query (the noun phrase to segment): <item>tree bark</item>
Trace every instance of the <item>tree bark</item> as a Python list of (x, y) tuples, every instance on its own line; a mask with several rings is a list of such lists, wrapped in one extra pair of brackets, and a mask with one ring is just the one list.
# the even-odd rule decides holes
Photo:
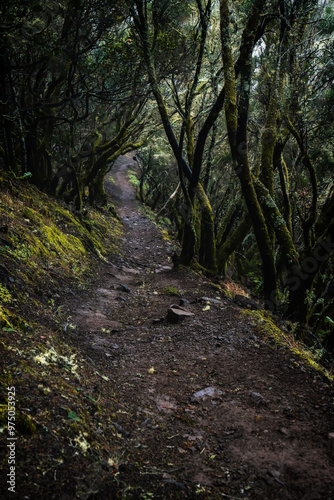
[(198, 183), (196, 193), (199, 200), (202, 212), (201, 221), (201, 230), (200, 253), (200, 264), (206, 268), (215, 271), (217, 270), (216, 253), (216, 244), (214, 226), (214, 222), (211, 205), (202, 185)]
[(241, 45), (239, 62), (241, 79), (238, 106), (237, 101), (235, 74), (232, 53), (232, 46), (229, 31), (230, 26), (229, 17), (229, 0), (220, 0), (221, 37), (222, 45), (222, 53), (225, 82), (225, 113), (229, 139), (235, 172), (239, 179), (246, 204), (252, 223), (262, 261), (262, 268), (264, 287), (264, 292), (266, 307), (272, 309), (276, 308), (276, 272), (272, 247), (264, 216), (255, 191), (249, 166), (247, 130), (250, 86), (251, 82), (251, 57), (260, 16), (264, 4), (264, 0), (255, 0), (245, 28)]
[(249, 214), (247, 213), (242, 219), (235, 230), (233, 232), (228, 238), (218, 251), (217, 259), (219, 272), (226, 276), (228, 259), (237, 248), (242, 242), (249, 232), (251, 225), (251, 219)]
[[(183, 186), (183, 175), (189, 182), (188, 195), (184, 191), (187, 215), (184, 219), (184, 229), (181, 255), (179, 260), (183, 263), (187, 265), (193, 261), (195, 253), (196, 241), (196, 232), (194, 227), (195, 213), (194, 199), (197, 190), (199, 194), (199, 200), (202, 204), (202, 208), (204, 216), (203, 221), (204, 224), (203, 231), (207, 234), (209, 247), (205, 255), (205, 261), (212, 270), (216, 268), (215, 244), (214, 240), (215, 236), (211, 206), (206, 196), (203, 195), (202, 190), (198, 185), (199, 175), (201, 165), (197, 164), (196, 176), (194, 177), (191, 166), (195, 159), (192, 121), (190, 116), (190, 112), (200, 72), (203, 55), (206, 36), (206, 25), (205, 16), (201, 18), (202, 28), (200, 48), (193, 82), (187, 95), (186, 104), (186, 112), (183, 126), (187, 135), (188, 155), (189, 164), (184, 158), (180, 146), (177, 141), (169, 118), (166, 104), (158, 83), (153, 56), (152, 49), (149, 39), (149, 29), (142, 2), (136, 2), (136, 9), (130, 9), (132, 14), (137, 32), (140, 38), (151, 88), (156, 101), (165, 132), (179, 166), (180, 180)], [(208, 6), (209, 10), (211, 2), (209, 0)], [(199, 1), (198, 5), (200, 8), (201, 4)]]

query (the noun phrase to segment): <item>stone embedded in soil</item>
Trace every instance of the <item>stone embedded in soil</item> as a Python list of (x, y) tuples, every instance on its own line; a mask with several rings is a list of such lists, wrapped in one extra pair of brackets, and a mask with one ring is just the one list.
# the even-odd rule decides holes
[(222, 395), (222, 391), (218, 390), (214, 387), (210, 386), (211, 387), (207, 387), (193, 394), (193, 398), (196, 399), (202, 399), (208, 397), (218, 397)]
[(208, 302), (214, 304), (221, 305), (225, 305), (225, 303), (220, 300), (212, 298), (206, 297), (201, 297), (200, 301)]
[(117, 290), (126, 292), (127, 293), (134, 295), (133, 294), (133, 293), (129, 288), (127, 285), (122, 285), (122, 284), (117, 286)]
[(174, 324), (186, 318), (186, 317), (190, 317), (194, 316), (194, 314), (178, 305), (174, 304), (172, 305), (171, 305), (167, 312), (167, 321), (170, 323)]
[(126, 431), (123, 427), (116, 422), (112, 422), (112, 423), (115, 428), (122, 436), (127, 438), (128, 437), (130, 436), (130, 433)]
[(161, 273), (165, 271), (169, 271), (173, 269), (172, 268), (171, 266), (161, 265), (158, 264), (156, 269), (155, 272), (156, 274)]
[(267, 404), (270, 402), (264, 398), (260, 393), (256, 392), (252, 392), (250, 395), (251, 397), (256, 403)]
[(126, 273), (133, 274), (138, 274), (136, 275), (140, 274), (140, 270), (132, 268), (128, 268), (124, 266), (122, 266), (122, 271)]

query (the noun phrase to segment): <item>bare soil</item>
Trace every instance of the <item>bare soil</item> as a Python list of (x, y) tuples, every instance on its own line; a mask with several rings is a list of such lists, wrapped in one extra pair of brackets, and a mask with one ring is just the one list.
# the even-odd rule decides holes
[[(145, 214), (135, 198), (135, 189), (128, 181), (127, 170), (136, 166), (132, 154), (119, 159), (112, 172), (114, 183), (108, 181), (107, 190), (126, 228), (122, 257), (115, 257), (111, 263), (102, 264), (96, 269), (97, 277), (88, 294), (72, 299), (69, 309), (76, 327), (71, 340), (84, 355), (91, 366), (107, 379), (99, 390), (105, 407), (110, 410), (109, 425), (118, 431), (117, 447), (114, 451), (114, 461), (107, 464), (109, 478), (100, 484), (97, 493), (88, 498), (111, 499), (116, 497), (110, 486), (110, 478), (123, 488), (123, 498), (189, 498), (271, 499), (329, 500), (334, 498), (334, 390), (329, 381), (286, 348), (269, 343), (245, 316), (235, 302), (221, 296), (210, 279), (189, 269), (173, 269), (171, 258), (173, 251), (172, 243), (163, 238), (161, 231)], [(180, 305), (194, 315), (174, 324), (166, 320), (168, 308), (174, 304)], [(220, 301), (207, 303), (203, 296)]]

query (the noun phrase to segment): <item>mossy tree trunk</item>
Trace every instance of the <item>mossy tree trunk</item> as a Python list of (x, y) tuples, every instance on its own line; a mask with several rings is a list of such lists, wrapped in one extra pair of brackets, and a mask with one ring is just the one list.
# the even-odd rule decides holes
[(235, 172), (239, 179), (245, 201), (252, 223), (262, 261), (262, 267), (265, 299), (267, 308), (276, 308), (276, 273), (273, 250), (264, 215), (262, 211), (253, 185), (248, 156), (248, 142), (247, 133), (249, 98), (251, 82), (252, 53), (260, 18), (265, 2), (261, 0), (257, 0), (253, 3), (243, 35), (240, 50), (239, 66), (240, 70), (240, 83), (239, 98), (237, 102), (236, 79), (232, 53), (232, 44), (230, 36), (229, 4), (228, 0), (220, 0), (221, 39), (222, 43), (222, 53), (225, 84), (225, 114), (229, 139)]
[(286, 117), (288, 130), (289, 130), (299, 146), (302, 157), (303, 162), (305, 166), (309, 173), (311, 183), (312, 191), (312, 200), (310, 210), (307, 216), (302, 220), (302, 224), (304, 239), (305, 247), (309, 250), (312, 246), (312, 233), (311, 231), (316, 219), (317, 212), (318, 194), (318, 184), (315, 169), (307, 151), (305, 147), (302, 139), (300, 135), (294, 126), (289, 117)]
[[(216, 249), (212, 209), (209, 201), (203, 189), (199, 184), (199, 176), (203, 162), (196, 162), (196, 150), (194, 142), (194, 132), (191, 114), (192, 105), (200, 75), (207, 33), (207, 18), (211, 9), (211, 0), (206, 4), (206, 10), (204, 13), (202, 2), (197, 3), (200, 16), (201, 30), (199, 51), (197, 57), (195, 73), (191, 84), (187, 91), (180, 143), (176, 139), (162, 92), (158, 82), (150, 37), (148, 17), (142, 2), (136, 2), (136, 8), (130, 9), (141, 44), (151, 88), (156, 101), (164, 129), (168, 140), (179, 166), (180, 180), (185, 199), (185, 213), (183, 218), (184, 224), (181, 255), (177, 261), (188, 265), (194, 260), (197, 241), (197, 236), (195, 228), (196, 211), (195, 204), (196, 193), (201, 206), (203, 216), (202, 221), (201, 233), (206, 236), (206, 240), (208, 247), (206, 251), (201, 253), (207, 267), (216, 270)], [(214, 119), (210, 118), (210, 125), (202, 135), (203, 145), (211, 127), (218, 116), (218, 112)], [(183, 139), (185, 133), (187, 140), (187, 155), (188, 161), (186, 161), (182, 153)], [(187, 191), (184, 182), (184, 177), (189, 184)], [(194, 164), (197, 165), (194, 171)]]
[(215, 228), (213, 215), (211, 206), (208, 198), (202, 185), (199, 183), (197, 187), (197, 196), (200, 202), (200, 206), (202, 211), (201, 218), (201, 225), (200, 254), (199, 263), (210, 270), (217, 271), (216, 254), (216, 249)]
[[(132, 141), (141, 135), (144, 128), (144, 123), (140, 118), (140, 113), (142, 109), (142, 103), (138, 103), (132, 110), (120, 126), (118, 131), (112, 139), (105, 140), (102, 131), (103, 128), (108, 126), (109, 122), (102, 123), (92, 134), (90, 140), (88, 140), (84, 150), (69, 159), (67, 163), (67, 168), (71, 171), (68, 175), (64, 175), (64, 179), (57, 193), (61, 196), (69, 188), (68, 198), (74, 199), (76, 204), (76, 209), (79, 211), (82, 206), (83, 193), (87, 186), (89, 190), (89, 200), (91, 205), (104, 205), (106, 202), (106, 196), (104, 184), (106, 175), (110, 165), (121, 155), (137, 149), (147, 140), (147, 136), (142, 137), (136, 142)], [(59, 179), (56, 174), (54, 177), (53, 188), (55, 191)]]
[(242, 219), (236, 228), (219, 249), (217, 257), (219, 273), (220, 271), (226, 277), (228, 259), (232, 254), (241, 244), (249, 232), (251, 228), (251, 219), (248, 212)]
[(217, 126), (215, 123), (212, 128), (212, 134), (207, 156), (208, 156), (206, 165), (205, 166), (205, 171), (203, 183), (203, 187), (206, 193), (208, 193), (208, 190), (211, 177), (211, 173), (214, 162), (214, 158), (213, 153), (216, 142), (217, 130)]
[(289, 305), (287, 315), (292, 319), (301, 323), (302, 327), (307, 325), (311, 315), (313, 303), (312, 293), (317, 278), (326, 267), (329, 260), (334, 252), (334, 221), (333, 218), (326, 229), (313, 246), (304, 256), (300, 266), (294, 268), (288, 277), (287, 282), (290, 288)]
[(285, 128), (275, 146), (274, 156), (273, 161), (273, 167), (278, 171), (279, 175), (283, 199), (283, 207), (284, 205), (283, 213), (286, 224), (289, 231), (292, 236), (292, 212), (290, 199), (289, 194), (290, 188), (289, 173), (285, 162), (283, 156), (283, 150), (290, 135), (287, 129)]
[(293, 239), (285, 221), (280, 212), (269, 191), (259, 179), (254, 179), (254, 186), (264, 214), (265, 214), (266, 220), (271, 224), (276, 235), (286, 262), (289, 267), (293, 264), (297, 266), (299, 257), (294, 245)]

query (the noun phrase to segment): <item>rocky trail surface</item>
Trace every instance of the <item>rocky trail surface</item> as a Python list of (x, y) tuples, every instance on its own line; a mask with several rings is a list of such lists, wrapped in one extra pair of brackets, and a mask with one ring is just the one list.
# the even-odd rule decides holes
[[(288, 349), (267, 341), (235, 301), (228, 300), (208, 278), (186, 269), (176, 270), (171, 265), (172, 243), (165, 239), (159, 228), (145, 215), (135, 197), (135, 188), (128, 182), (127, 171), (136, 165), (132, 155), (119, 158), (112, 172), (114, 182), (108, 182), (107, 189), (125, 227), (122, 255), (96, 269), (98, 277), (88, 294), (73, 301), (71, 315), (76, 326), (71, 340), (83, 353), (89, 364), (100, 373), (103, 390), (100, 396), (110, 411), (109, 427), (116, 431), (115, 443), (108, 443), (111, 457), (106, 467), (117, 483), (124, 486), (124, 498), (192, 498), (329, 500), (334, 498), (334, 392), (330, 382)], [(101, 484), (96, 498), (111, 499), (116, 497), (110, 488)]]

